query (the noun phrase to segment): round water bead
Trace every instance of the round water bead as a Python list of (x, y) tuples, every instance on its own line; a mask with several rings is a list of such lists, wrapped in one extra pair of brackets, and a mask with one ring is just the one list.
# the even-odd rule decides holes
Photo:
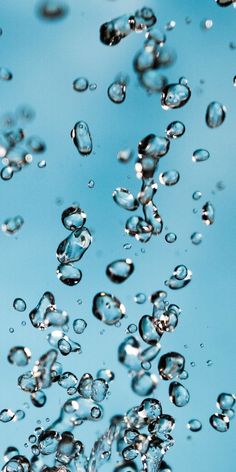
[(216, 413), (212, 415), (209, 420), (210, 424), (216, 431), (221, 432), (226, 432), (229, 428), (230, 423), (229, 420), (228, 415)]
[(16, 298), (15, 300), (14, 298), (13, 306), (16, 311), (23, 312), (26, 310), (26, 302), (21, 298)]
[(82, 334), (85, 330), (87, 326), (87, 322), (83, 319), (75, 319), (73, 322), (73, 328), (76, 334)]
[(193, 432), (197, 432), (201, 430), (202, 428), (202, 423), (197, 419), (193, 419), (189, 420), (189, 421), (187, 425), (188, 429)]
[(83, 77), (79, 77), (73, 81), (73, 89), (78, 92), (82, 92), (87, 90), (89, 85), (89, 83), (87, 79)]
[(82, 272), (72, 264), (60, 264), (57, 269), (56, 273), (59, 280), (63, 283), (68, 286), (74, 286), (76, 285), (81, 281), (82, 277)]
[(192, 161), (195, 162), (202, 162), (208, 160), (210, 156), (210, 153), (205, 149), (196, 149), (193, 153), (192, 157)]
[(105, 292), (101, 292), (94, 296), (93, 303), (93, 313), (95, 317), (102, 321), (106, 324), (110, 325), (114, 325), (124, 317), (126, 312), (124, 305), (114, 296)]

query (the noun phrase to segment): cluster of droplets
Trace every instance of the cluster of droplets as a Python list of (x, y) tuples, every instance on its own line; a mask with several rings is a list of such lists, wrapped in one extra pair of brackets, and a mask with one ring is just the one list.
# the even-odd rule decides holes
[(233, 408), (235, 404), (236, 397), (235, 394), (227, 393), (222, 393), (218, 396), (216, 405), (219, 410), (221, 410), (220, 413), (217, 412), (212, 415), (211, 416), (209, 420), (210, 424), (216, 431), (221, 432), (225, 432), (229, 430), (230, 424), (231, 419), (233, 419), (235, 415), (235, 412)]
[(84, 226), (86, 222), (86, 215), (84, 211), (76, 205), (74, 205), (63, 211), (61, 219), (65, 228), (71, 232), (70, 235), (59, 244), (56, 255), (60, 264), (57, 269), (57, 276), (60, 281), (68, 286), (73, 286), (78, 284), (82, 277), (82, 273), (78, 266), (78, 263), (91, 244), (92, 238), (90, 231)]
[[(18, 108), (14, 114), (9, 113), (4, 115), (1, 118), (0, 133), (0, 155), (2, 166), (0, 175), (2, 180), (10, 180), (13, 176), (24, 168), (29, 166), (32, 163), (34, 155), (38, 156), (46, 150), (46, 146), (42, 139), (37, 136), (27, 136), (26, 126), (34, 119), (35, 114), (31, 107), (25, 105)], [(42, 167), (41, 163), (46, 161), (39, 161), (37, 166)]]

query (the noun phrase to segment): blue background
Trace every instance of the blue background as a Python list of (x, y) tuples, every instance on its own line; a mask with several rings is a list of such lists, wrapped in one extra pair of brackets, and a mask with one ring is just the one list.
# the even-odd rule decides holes
[[(94, 374), (103, 366), (115, 371), (116, 379), (111, 385), (111, 394), (105, 404), (105, 416), (101, 423), (83, 425), (75, 435), (85, 443), (88, 452), (98, 433), (105, 430), (113, 413), (123, 413), (141, 400), (131, 391), (129, 374), (117, 361), (117, 347), (124, 338), (127, 325), (138, 322), (141, 315), (151, 313), (151, 304), (137, 305), (132, 298), (140, 291), (148, 295), (161, 288), (177, 264), (184, 263), (193, 271), (193, 279), (189, 286), (180, 291), (169, 293), (169, 300), (180, 305), (183, 311), (176, 331), (162, 338), (162, 352), (177, 351), (185, 355), (189, 378), (185, 383), (191, 393), (191, 401), (184, 409), (178, 409), (169, 402), (167, 382), (160, 381), (155, 395), (163, 402), (163, 410), (176, 418), (175, 445), (165, 458), (175, 471), (230, 472), (235, 464), (235, 420), (227, 434), (219, 434), (209, 426), (209, 416), (216, 411), (215, 400), (222, 391), (235, 392), (235, 250), (235, 154), (236, 90), (233, 86), (233, 78), (236, 73), (236, 50), (230, 49), (229, 43), (236, 40), (235, 26), (236, 10), (232, 7), (221, 9), (211, 0), (149, 0), (145, 3), (154, 9), (161, 29), (170, 20), (176, 20), (176, 28), (168, 33), (167, 44), (177, 51), (177, 61), (167, 72), (168, 80), (176, 82), (182, 76), (187, 77), (192, 90), (192, 98), (185, 108), (167, 112), (161, 108), (159, 95), (150, 96), (140, 87), (132, 65), (134, 54), (143, 45), (144, 35), (132, 34), (113, 49), (105, 46), (99, 41), (99, 27), (105, 21), (143, 6), (142, 0), (67, 0), (70, 10), (67, 18), (57, 22), (44, 22), (35, 15), (36, 2), (29, 0), (2, 0), (0, 7), (0, 25), (3, 31), (0, 41), (1, 66), (7, 67), (13, 72), (13, 81), (0, 83), (0, 113), (14, 112), (17, 106), (27, 103), (36, 111), (36, 119), (27, 126), (27, 133), (41, 136), (46, 141), (46, 168), (38, 169), (37, 161), (7, 182), (0, 182), (0, 221), (20, 213), (26, 222), (15, 238), (0, 233), (1, 276), (1, 375), (0, 408), (22, 409), (25, 401), (30, 404), (23, 422), (0, 424), (0, 450), (1, 456), (8, 445), (16, 445), (24, 455), (30, 452), (24, 445), (39, 419), (46, 426), (46, 418), (55, 419), (67, 395), (57, 384), (47, 391), (48, 402), (41, 411), (32, 406), (28, 396), (17, 387), (17, 377), (26, 370), (11, 366), (6, 359), (9, 349), (16, 344), (28, 346), (32, 352), (32, 363), (49, 348), (45, 333), (33, 329), (27, 314), (37, 303), (44, 291), (49, 290), (54, 293), (58, 307), (67, 310), (72, 320), (82, 316), (88, 323), (87, 329), (81, 337), (70, 331), (71, 338), (81, 342), (83, 354), (62, 359), (64, 370), (70, 370), (80, 377), (85, 371)], [(177, 234), (177, 242), (171, 245), (164, 242), (165, 231), (144, 246), (125, 235), (123, 228), (128, 215), (113, 203), (112, 192), (118, 186), (128, 187), (134, 194), (141, 186), (134, 173), (134, 160), (125, 166), (117, 161), (116, 154), (122, 148), (129, 147), (135, 150), (139, 139), (152, 132), (163, 136), (167, 124), (176, 119), (183, 121), (186, 127), (186, 134), (171, 146), (170, 152), (160, 162), (160, 172), (174, 168), (180, 172), (180, 182), (173, 188), (160, 186), (155, 199), (166, 226)], [(83, 279), (77, 287), (70, 288), (58, 282), (55, 272), (57, 265), (55, 252), (59, 242), (68, 234), (61, 223), (61, 211), (76, 200), (87, 213), (87, 226), (94, 231), (94, 242), (81, 261)], [(93, 317), (91, 310), (93, 295), (100, 291), (114, 293), (126, 306), (128, 318), (123, 320), (120, 328), (105, 326)], [(119, 257), (131, 257), (135, 264), (135, 272), (123, 286), (114, 286), (105, 275), (106, 264)], [(79, 119), (89, 123), (94, 145), (94, 154), (84, 158), (79, 155), (70, 138), (70, 130)], [(126, 101), (120, 106), (114, 104), (107, 98), (107, 88), (120, 71), (130, 74)], [(205, 108), (213, 99), (221, 102), (228, 108), (225, 123), (215, 131), (205, 125)], [(211, 227), (205, 227), (201, 220), (201, 207), (209, 199), (216, 207), (216, 223)], [(80, 75), (97, 84), (97, 89), (80, 94), (73, 90), (71, 82)], [(194, 149), (207, 148), (211, 155), (208, 161), (195, 165), (191, 158)], [(190, 418), (199, 418), (203, 424), (203, 430), (190, 436), (186, 425)], [(25, 298), (28, 310), (21, 314), (13, 309), (12, 304), (15, 297)], [(203, 243), (195, 248), (189, 240), (193, 231), (203, 232)], [(213, 29), (203, 31), (199, 24), (207, 18), (214, 20)], [(193, 202), (192, 193), (199, 189), (203, 195), (199, 202)], [(223, 191), (216, 190), (216, 183), (221, 180), (226, 184)], [(132, 244), (131, 250), (125, 250), (122, 245), (128, 242)], [(87, 186), (90, 179), (95, 181), (94, 189)], [(61, 207), (55, 203), (59, 196), (63, 201)], [(157, 361), (153, 361), (152, 372), (156, 371)], [(214, 364), (210, 367), (205, 364), (210, 358)], [(186, 24), (185, 17), (192, 18), (191, 24)], [(103, 470), (111, 470), (109, 463)]]

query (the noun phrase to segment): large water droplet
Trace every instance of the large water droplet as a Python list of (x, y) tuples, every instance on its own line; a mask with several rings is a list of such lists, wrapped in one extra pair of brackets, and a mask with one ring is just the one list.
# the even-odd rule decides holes
[(187, 389), (183, 385), (178, 382), (172, 382), (169, 386), (169, 396), (171, 401), (174, 405), (178, 407), (182, 407), (186, 406), (189, 402), (190, 398), (190, 395)]
[(57, 249), (57, 257), (58, 261), (62, 264), (67, 264), (73, 262), (79, 261), (83, 256), (89, 247), (92, 241), (92, 237), (89, 231), (86, 227), (80, 229), (73, 232), (64, 240), (60, 243)]
[(68, 286), (74, 286), (76, 285), (81, 281), (82, 277), (82, 272), (72, 264), (60, 264), (57, 269), (56, 273), (59, 280), (63, 283)]
[(31, 356), (31, 351), (26, 347), (20, 346), (16, 346), (12, 348), (11, 348), (8, 354), (7, 360), (8, 358), (9, 363), (13, 364), (19, 367), (23, 367), (27, 365), (29, 363)]
[(160, 183), (163, 185), (167, 186), (171, 186), (175, 185), (179, 182), (180, 176), (179, 172), (176, 170), (170, 170), (160, 174), (159, 179)]
[(66, 229), (73, 231), (82, 228), (86, 222), (86, 214), (82, 209), (77, 206), (72, 206), (63, 211), (62, 216), (61, 215), (62, 222)]
[(226, 107), (220, 103), (215, 101), (209, 104), (207, 108), (206, 115), (206, 124), (211, 128), (216, 128), (220, 126), (224, 122), (226, 115)]
[(124, 305), (114, 296), (105, 292), (101, 292), (96, 295), (93, 300), (93, 313), (98, 319), (106, 324), (111, 325), (115, 324), (123, 318), (126, 312)]
[(106, 274), (112, 282), (120, 284), (121, 283), (128, 279), (133, 272), (134, 270), (134, 266), (133, 262), (129, 259), (120, 259), (122, 260), (117, 260), (108, 265), (106, 269)]
[(230, 423), (229, 420), (228, 416), (224, 414), (215, 413), (210, 417), (209, 421), (211, 425), (216, 431), (221, 432), (226, 432), (229, 428)]
[(171, 380), (179, 375), (183, 372), (185, 365), (185, 358), (180, 354), (176, 352), (169, 352), (169, 353), (162, 355), (159, 361), (158, 368), (159, 373), (162, 379), (165, 380)]
[(203, 149), (198, 149), (193, 152), (192, 159), (193, 162), (202, 162), (208, 160), (210, 156), (210, 154), (207, 150)]
[(217, 401), (217, 407), (223, 410), (227, 410), (230, 409), (234, 406), (236, 398), (233, 394), (227, 393), (222, 393), (218, 396)]
[(138, 373), (132, 378), (131, 387), (134, 392), (135, 393), (140, 396), (145, 396), (149, 395), (154, 391), (156, 387), (158, 382), (157, 378), (154, 374), (150, 374), (149, 372), (146, 372), (142, 371)]
[(165, 281), (165, 285), (174, 290), (180, 289), (184, 287), (189, 284), (192, 278), (192, 273), (187, 267), (183, 265), (178, 265), (180, 266), (175, 267), (174, 271), (170, 279)]
[(162, 92), (161, 103), (162, 106), (165, 110), (179, 108), (183, 106), (187, 103), (191, 96), (191, 91), (189, 87), (186, 83), (180, 83), (180, 82), (176, 84), (170, 84), (165, 87)]
[(75, 125), (71, 132), (71, 137), (78, 151), (81, 155), (87, 155), (91, 154), (93, 148), (91, 134), (87, 123), (83, 121), (78, 121)]
[(113, 200), (122, 208), (129, 211), (134, 211), (138, 208), (139, 204), (138, 200), (131, 194), (129, 190), (121, 187), (118, 187), (113, 193)]

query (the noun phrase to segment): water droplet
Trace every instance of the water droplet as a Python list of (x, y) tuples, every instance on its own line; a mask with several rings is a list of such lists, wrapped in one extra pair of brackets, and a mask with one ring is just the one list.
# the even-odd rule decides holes
[(174, 271), (170, 279), (165, 281), (165, 285), (174, 290), (183, 288), (184, 287), (189, 284), (192, 278), (192, 273), (187, 267), (183, 265), (178, 265), (180, 266), (175, 267)]
[(196, 191), (192, 194), (192, 198), (196, 201), (200, 199), (202, 197), (202, 193), (200, 191)]
[(57, 269), (56, 273), (59, 280), (63, 283), (68, 286), (74, 286), (76, 285), (81, 281), (82, 277), (82, 272), (72, 264), (60, 264)]
[(82, 121), (78, 121), (75, 125), (71, 132), (71, 137), (77, 149), (80, 154), (85, 156), (91, 154), (91, 153), (93, 149), (92, 140), (89, 128), (86, 122)]
[(95, 187), (95, 184), (94, 179), (93, 181), (92, 179), (88, 181), (88, 187), (91, 189)]
[(15, 415), (15, 413), (10, 409), (4, 409), (0, 411), (0, 422), (6, 423), (12, 421)]
[(208, 30), (212, 28), (213, 26), (213, 20), (211, 19), (204, 19), (206, 20), (202, 20), (201, 24), (201, 28), (204, 30)]
[(4, 222), (1, 227), (2, 231), (8, 234), (14, 234), (18, 232), (20, 230), (24, 223), (24, 219), (20, 216), (16, 216), (16, 217), (9, 218), (6, 220)]
[(60, 0), (42, 0), (37, 7), (37, 12), (40, 18), (44, 19), (45, 20), (57, 20), (62, 19), (66, 16), (68, 12), (68, 8), (66, 4)]
[(1, 171), (1, 176), (2, 180), (6, 180), (6, 181), (11, 179), (14, 173), (13, 169), (11, 165), (6, 165), (8, 166), (3, 167)]
[(58, 383), (62, 388), (67, 389), (71, 388), (72, 387), (76, 387), (78, 383), (78, 379), (77, 378), (73, 373), (69, 372), (64, 372), (60, 377), (60, 378), (58, 381)]
[(73, 231), (82, 228), (86, 222), (86, 213), (81, 209), (77, 206), (72, 206), (63, 211), (61, 218), (63, 224), (66, 229)]
[(14, 346), (16, 347), (11, 348), (8, 354), (8, 356), (7, 358), (9, 363), (13, 364), (19, 367), (21, 367), (25, 366), (29, 363), (31, 356), (31, 351), (26, 347), (18, 346)]
[(47, 398), (45, 394), (42, 390), (38, 390), (38, 391), (31, 394), (31, 401), (34, 406), (38, 408), (40, 408), (44, 406), (46, 404)]
[(132, 29), (133, 23), (128, 15), (123, 15), (101, 25), (100, 30), (100, 39), (102, 43), (106, 45), (111, 46), (117, 45), (120, 41), (131, 33)]
[(218, 5), (222, 7), (226, 7), (234, 3), (235, 0), (215, 0), (215, 1)]
[(82, 334), (85, 330), (87, 326), (87, 322), (83, 319), (75, 319), (73, 322), (73, 328), (76, 334)]
[(117, 260), (108, 265), (106, 269), (106, 274), (112, 282), (120, 284), (121, 283), (128, 279), (133, 272), (134, 270), (134, 266), (133, 262), (129, 259), (120, 259), (122, 260)]
[(199, 432), (202, 428), (202, 423), (197, 419), (193, 419), (189, 420), (189, 421), (187, 425), (188, 429), (192, 432)]
[(206, 115), (206, 124), (211, 128), (216, 128), (220, 126), (224, 122), (226, 115), (226, 111), (227, 111), (225, 106), (218, 102), (214, 101), (209, 104), (207, 108)]
[(157, 191), (158, 187), (157, 183), (153, 182), (147, 185), (146, 184), (143, 180), (141, 190), (138, 194), (138, 198), (139, 202), (143, 205), (145, 205), (149, 204), (152, 200)]
[(9, 81), (13, 78), (13, 75), (10, 70), (4, 67), (0, 67), (0, 80)]
[(209, 420), (210, 424), (216, 431), (221, 432), (226, 432), (229, 428), (230, 423), (229, 420), (228, 415), (216, 413), (212, 415)]
[(128, 149), (123, 149), (118, 152), (117, 154), (117, 158), (119, 162), (125, 163), (129, 162), (132, 158), (133, 156), (133, 152), (132, 150), (127, 148)]
[(37, 136), (32, 136), (27, 139), (27, 145), (30, 149), (31, 152), (36, 153), (41, 153), (45, 151), (46, 150), (46, 146), (42, 139)]
[(202, 162), (208, 160), (210, 156), (210, 154), (207, 150), (203, 149), (198, 149), (193, 152), (192, 159), (193, 162)]
[(135, 12), (134, 19), (134, 27), (136, 32), (140, 32), (148, 28), (150, 28), (155, 24), (157, 20), (152, 9), (148, 7), (143, 7)]
[(16, 311), (23, 312), (26, 310), (26, 302), (21, 298), (16, 298), (15, 300), (14, 298), (13, 306)]
[(161, 103), (162, 106), (164, 110), (179, 108), (183, 106), (187, 103), (191, 96), (191, 91), (188, 85), (187, 84), (183, 84), (179, 82), (180, 83), (174, 84), (170, 84), (165, 87), (162, 92)]
[(91, 410), (91, 414), (92, 418), (98, 419), (101, 415), (102, 413), (100, 409), (101, 408), (95, 407), (94, 406)]
[(112, 194), (114, 202), (122, 208), (129, 211), (134, 211), (138, 208), (139, 204), (138, 200), (132, 195), (129, 190), (121, 187), (118, 187)]
[(111, 325), (115, 324), (123, 318), (126, 312), (124, 305), (114, 296), (105, 292), (101, 292), (96, 295), (93, 300), (93, 313), (95, 317), (106, 324)]
[(176, 352), (170, 352), (166, 354), (161, 356), (160, 361), (159, 359), (158, 370), (160, 375), (163, 380), (171, 380), (182, 373), (184, 369), (185, 365), (185, 358), (180, 354)]
[(138, 152), (140, 156), (148, 156), (154, 158), (152, 159), (157, 159), (161, 157), (162, 157), (168, 153), (170, 145), (170, 142), (168, 138), (164, 137), (160, 137), (154, 134), (149, 134), (139, 142), (138, 147)]
[(108, 369), (100, 369), (97, 373), (97, 378), (105, 380), (108, 384), (109, 383), (113, 380), (114, 380), (115, 376), (114, 372)]
[(235, 395), (228, 393), (222, 393), (218, 396), (217, 401), (217, 407), (223, 410), (233, 409), (232, 408), (235, 403), (235, 399), (236, 399)]
[(139, 322), (139, 333), (143, 341), (148, 344), (153, 345), (157, 345), (159, 341), (161, 336), (158, 331), (157, 322), (156, 318), (147, 315), (143, 315)]
[(126, 85), (122, 83), (116, 81), (110, 85), (107, 91), (108, 96), (113, 103), (119, 104), (123, 103), (126, 97)]
[(143, 293), (137, 293), (134, 298), (135, 303), (140, 304), (142, 304), (146, 302), (146, 295)]
[(156, 387), (158, 382), (158, 380), (156, 376), (146, 371), (142, 372), (140, 372), (135, 375), (132, 379), (131, 386), (133, 392), (140, 396), (146, 396), (152, 394)]
[(202, 208), (202, 219), (204, 223), (208, 226), (213, 224), (215, 220), (215, 210), (212, 204), (213, 203), (207, 202), (206, 203)]
[(82, 92), (87, 90), (89, 85), (89, 83), (87, 79), (83, 77), (78, 77), (80, 78), (75, 79), (73, 83), (73, 89), (78, 92)]
[(92, 237), (89, 231), (85, 226), (82, 229), (76, 230), (70, 234), (67, 238), (60, 243), (57, 249), (57, 257), (58, 261), (62, 264), (66, 264), (75, 262), (80, 260), (91, 244), (92, 241)]
[[(158, 93), (162, 92), (163, 88), (167, 86), (167, 78), (163, 75), (159, 73), (161, 72), (157, 69), (149, 69), (142, 71), (139, 75), (139, 80), (142, 86), (150, 93)], [(137, 63), (135, 65), (138, 70), (142, 69), (141, 65)], [(150, 52), (148, 56), (151, 56)], [(139, 55), (139, 60), (141, 59)]]
[(40, 160), (37, 165), (38, 165), (39, 168), (42, 169), (40, 168), (45, 168), (46, 166), (46, 161), (44, 160)]
[(178, 121), (173, 121), (167, 126), (166, 131), (167, 137), (172, 139), (176, 139), (182, 136), (185, 132), (185, 126), (182, 122)]
[(165, 26), (165, 29), (168, 31), (170, 31), (174, 29), (176, 25), (176, 22), (173, 20), (169, 21)]
[(30, 312), (29, 317), (32, 324), (35, 328), (41, 329), (45, 329), (50, 326), (61, 326), (65, 325), (68, 321), (68, 314), (64, 311), (60, 310), (56, 307), (54, 295), (50, 292), (45, 292), (41, 298), (37, 306)]
[(161, 217), (158, 212), (156, 205), (155, 206), (151, 200), (149, 203), (143, 206), (143, 210), (145, 218), (145, 222), (149, 224), (151, 226), (151, 230), (152, 234), (158, 235), (162, 232), (163, 226), (163, 222)]
[(193, 234), (192, 232), (191, 239), (192, 243), (195, 245), (199, 245), (202, 241), (202, 234), (199, 232), (194, 232)]
[(167, 233), (165, 236), (165, 238), (166, 242), (170, 243), (174, 243), (177, 239), (177, 237), (175, 233)]
[(183, 385), (178, 382), (172, 382), (169, 386), (169, 394), (170, 400), (174, 405), (178, 407), (182, 407), (186, 406), (189, 402), (190, 398), (190, 395), (187, 389)]
[(179, 172), (176, 170), (170, 170), (160, 174), (159, 179), (160, 183), (163, 185), (167, 186), (171, 186), (175, 185), (179, 182), (180, 176)]

